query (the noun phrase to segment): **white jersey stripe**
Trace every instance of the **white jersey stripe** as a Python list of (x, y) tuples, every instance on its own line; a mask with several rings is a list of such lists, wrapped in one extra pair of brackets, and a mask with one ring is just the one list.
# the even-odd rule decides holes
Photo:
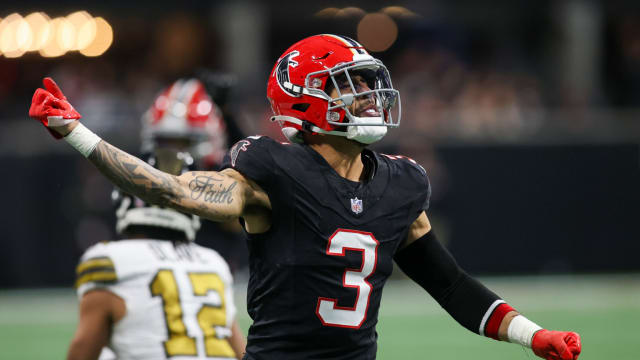
[(505, 301), (500, 299), (493, 302), (484, 315), (480, 324), (479, 331), (480, 336), (485, 336), (484, 330), (486, 325), (486, 323), (496, 307), (505, 302)]

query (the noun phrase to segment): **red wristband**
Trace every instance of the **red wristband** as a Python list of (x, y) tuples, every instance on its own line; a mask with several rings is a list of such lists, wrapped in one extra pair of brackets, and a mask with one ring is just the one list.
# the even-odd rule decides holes
[(486, 324), (484, 332), (485, 336), (492, 338), (499, 341), (498, 332), (500, 325), (506, 314), (512, 311), (516, 311), (511, 306), (506, 303), (502, 303), (494, 309), (494, 310)]

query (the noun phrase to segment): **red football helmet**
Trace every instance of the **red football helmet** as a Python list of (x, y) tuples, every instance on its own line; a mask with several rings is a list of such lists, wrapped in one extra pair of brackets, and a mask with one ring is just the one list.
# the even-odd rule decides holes
[(179, 141), (184, 143), (187, 152), (199, 163), (200, 167), (209, 168), (220, 163), (227, 149), (226, 138), (226, 126), (223, 120), (221, 111), (208, 94), (203, 84), (198, 79), (180, 79), (159, 94), (150, 108), (142, 117), (142, 153), (152, 153), (159, 148), (167, 148), (166, 142)]
[[(343, 136), (365, 143), (370, 143), (380, 139), (386, 132), (387, 127), (397, 127), (400, 122), (400, 93), (392, 87), (391, 80), (387, 69), (381, 61), (370, 56), (362, 45), (347, 37), (327, 34), (310, 36), (298, 42), (285, 51), (276, 63), (269, 78), (267, 92), (274, 114), (271, 120), (279, 123), (285, 136), (292, 141), (300, 142), (299, 131)], [(379, 117), (357, 117), (348, 110), (354, 99), (363, 96), (373, 97)], [(351, 77), (356, 74), (361, 75), (367, 83), (369, 90), (357, 92)], [(330, 98), (327, 85), (338, 90), (338, 98)], [(341, 93), (339, 82), (350, 86), (351, 92)], [(396, 117), (392, 117), (391, 110), (398, 104)]]

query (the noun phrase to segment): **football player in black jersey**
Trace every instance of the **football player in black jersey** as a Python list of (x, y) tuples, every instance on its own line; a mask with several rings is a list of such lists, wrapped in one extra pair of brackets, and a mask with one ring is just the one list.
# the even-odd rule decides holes
[(280, 143), (266, 137), (252, 136), (238, 142), (228, 153), (221, 172), (192, 172), (177, 176), (163, 173), (102, 140), (77, 121), (80, 117), (50, 78), (44, 80), (46, 90), (38, 89), (34, 95), (30, 115), (39, 120), (57, 137), (62, 137), (86, 157), (117, 186), (149, 202), (219, 221), (240, 218), (249, 237), (250, 267), (248, 310), (254, 322), (249, 331), (246, 359), (373, 359), (376, 355), (376, 325), (382, 290), (395, 261), (404, 272), (427, 291), (461, 325), (481, 335), (530, 347), (536, 355), (546, 359), (577, 359), (581, 349), (578, 333), (545, 330), (518, 313), (499, 297), (464, 272), (437, 239), (426, 214), (431, 191), (425, 169), (409, 158), (379, 154), (367, 149), (367, 145), (381, 139), (390, 128), (400, 124), (400, 96), (393, 87), (386, 67), (367, 53), (356, 41), (342, 36), (316, 35), (294, 44), (280, 57), (270, 75), (267, 92), (275, 115), (271, 120), (280, 124), (290, 143)]

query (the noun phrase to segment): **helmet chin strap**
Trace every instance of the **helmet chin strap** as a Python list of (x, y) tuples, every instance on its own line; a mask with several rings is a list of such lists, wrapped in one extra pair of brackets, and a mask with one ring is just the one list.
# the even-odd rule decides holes
[[(381, 126), (365, 126), (349, 125), (346, 132), (342, 131), (328, 131), (313, 125), (309, 126), (310, 123), (306, 122), (294, 117), (283, 115), (277, 115), (270, 118), (271, 121), (288, 122), (299, 125), (313, 132), (331, 135), (346, 137), (364, 144), (370, 144), (383, 138), (387, 132), (387, 127), (383, 125), (384, 121), (382, 117), (350, 117), (352, 124), (364, 123), (379, 122)], [(289, 141), (299, 143), (300, 141), (298, 137), (299, 130), (292, 127), (282, 126), (282, 132)]]
[[(364, 144), (370, 144), (380, 140), (387, 134), (387, 127), (385, 126), (383, 117), (360, 117), (350, 116), (350, 124), (357, 124), (347, 126), (347, 133), (346, 137)], [(365, 126), (358, 126), (359, 123), (366, 123), (370, 124), (373, 123), (380, 123), (381, 126), (373, 126), (369, 125)]]
[[(270, 118), (271, 121), (277, 121), (281, 123), (286, 122), (296, 124), (313, 132), (325, 134), (329, 135), (333, 135), (346, 137), (348, 135), (344, 132), (340, 131), (328, 131), (311, 124), (310, 122), (306, 122), (294, 117), (283, 115), (275, 115)], [(291, 141), (294, 142), (301, 142), (295, 139), (295, 138), (299, 132), (296, 128), (283, 126), (282, 127), (283, 134)]]

